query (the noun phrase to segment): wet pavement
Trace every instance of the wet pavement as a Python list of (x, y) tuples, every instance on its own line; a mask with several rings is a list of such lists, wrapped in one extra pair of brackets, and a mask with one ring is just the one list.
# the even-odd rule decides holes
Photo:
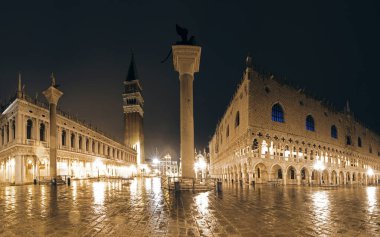
[(367, 187), (359, 186), (328, 189), (292, 186), (283, 187), (259, 186), (252, 188), (224, 184), (223, 194), (219, 195), (213, 191), (196, 193), (183, 192), (179, 195), (161, 189), (161, 184), (158, 178), (135, 179), (128, 187), (119, 181), (74, 181), (71, 186), (59, 186), (55, 188), (46, 185), (8, 186), (0, 186), (0, 236), (380, 236), (380, 187)]

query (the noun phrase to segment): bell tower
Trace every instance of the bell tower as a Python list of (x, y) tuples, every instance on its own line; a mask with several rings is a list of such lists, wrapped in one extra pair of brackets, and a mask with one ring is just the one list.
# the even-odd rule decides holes
[(140, 84), (136, 66), (133, 52), (132, 52), (130, 65), (128, 71), (127, 76), (124, 82), (123, 104), (124, 120), (124, 145), (133, 147), (137, 152), (137, 164), (138, 166), (145, 163), (144, 148), (143, 117), (143, 105), (144, 101), (142, 95), (142, 88)]

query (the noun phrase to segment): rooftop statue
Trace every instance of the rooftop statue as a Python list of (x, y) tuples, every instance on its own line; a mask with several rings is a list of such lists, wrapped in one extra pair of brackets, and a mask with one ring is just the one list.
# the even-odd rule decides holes
[[(176, 41), (175, 45), (196, 45), (195, 36), (191, 36), (188, 40), (188, 29), (182, 27), (177, 24), (176, 25), (176, 30), (177, 34), (181, 37), (181, 41)], [(168, 54), (166, 58), (160, 62), (162, 63), (166, 62), (172, 54), (172, 49), (171, 49)]]

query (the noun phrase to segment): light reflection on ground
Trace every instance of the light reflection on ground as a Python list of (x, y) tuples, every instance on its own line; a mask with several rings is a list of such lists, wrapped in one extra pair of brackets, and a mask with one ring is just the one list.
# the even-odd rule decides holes
[(223, 194), (218, 194), (213, 191), (196, 193), (184, 192), (177, 194), (161, 189), (161, 183), (158, 178), (134, 179), (130, 184), (126, 181), (109, 180), (105, 181), (73, 181), (71, 186), (60, 186), (53, 188), (47, 185), (11, 186), (0, 186), (0, 236), (169, 236), (319, 236), (380, 236), (380, 211), (378, 205), (380, 196), (379, 187), (341, 187), (337, 189), (327, 189), (293, 186), (281, 187), (259, 186), (253, 187), (223, 184)]

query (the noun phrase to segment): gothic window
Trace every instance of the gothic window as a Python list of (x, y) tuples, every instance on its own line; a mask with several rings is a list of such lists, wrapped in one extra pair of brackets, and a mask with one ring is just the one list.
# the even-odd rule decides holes
[(261, 175), (260, 172), (260, 168), (258, 168), (257, 171), (257, 176), (259, 179)]
[(369, 149), (369, 153), (372, 153), (372, 146), (370, 144)]
[(45, 141), (45, 125), (46, 124), (42, 123), (40, 125), (40, 141)]
[(79, 148), (81, 151), (82, 147), (82, 136), (79, 136)]
[(276, 103), (278, 104), (273, 105), (272, 110), (272, 121), (284, 123), (284, 113), (283, 109), (280, 104)]
[(331, 128), (331, 137), (337, 139), (338, 138), (338, 134), (337, 129), (335, 125), (332, 125)]
[(358, 137), (358, 147), (362, 147), (362, 141), (360, 137)]
[(66, 146), (66, 132), (64, 129), (62, 132), (61, 138), (62, 142), (61, 140), (62, 143), (62, 146)]
[(95, 143), (96, 142), (92, 141), (92, 150), (91, 148), (92, 152), (95, 152)]
[(32, 130), (33, 124), (32, 120), (28, 119), (27, 122), (27, 139), (32, 139)]
[(228, 124), (226, 131), (226, 137), (229, 137), (229, 126)]
[(306, 129), (309, 131), (315, 131), (314, 120), (312, 116), (310, 115), (309, 114), (306, 118)]
[(15, 122), (13, 119), (12, 124), (12, 131), (13, 139), (15, 139), (16, 135), (16, 129)]
[(71, 135), (71, 148), (75, 148), (75, 136), (73, 132)]
[(3, 143), (4, 145), (4, 129), (1, 129), (2, 145)]
[(352, 145), (351, 137), (350, 136), (346, 136), (346, 144), (348, 145)]
[(240, 117), (239, 110), (236, 114), (235, 121), (235, 127), (238, 127), (240, 123)]

